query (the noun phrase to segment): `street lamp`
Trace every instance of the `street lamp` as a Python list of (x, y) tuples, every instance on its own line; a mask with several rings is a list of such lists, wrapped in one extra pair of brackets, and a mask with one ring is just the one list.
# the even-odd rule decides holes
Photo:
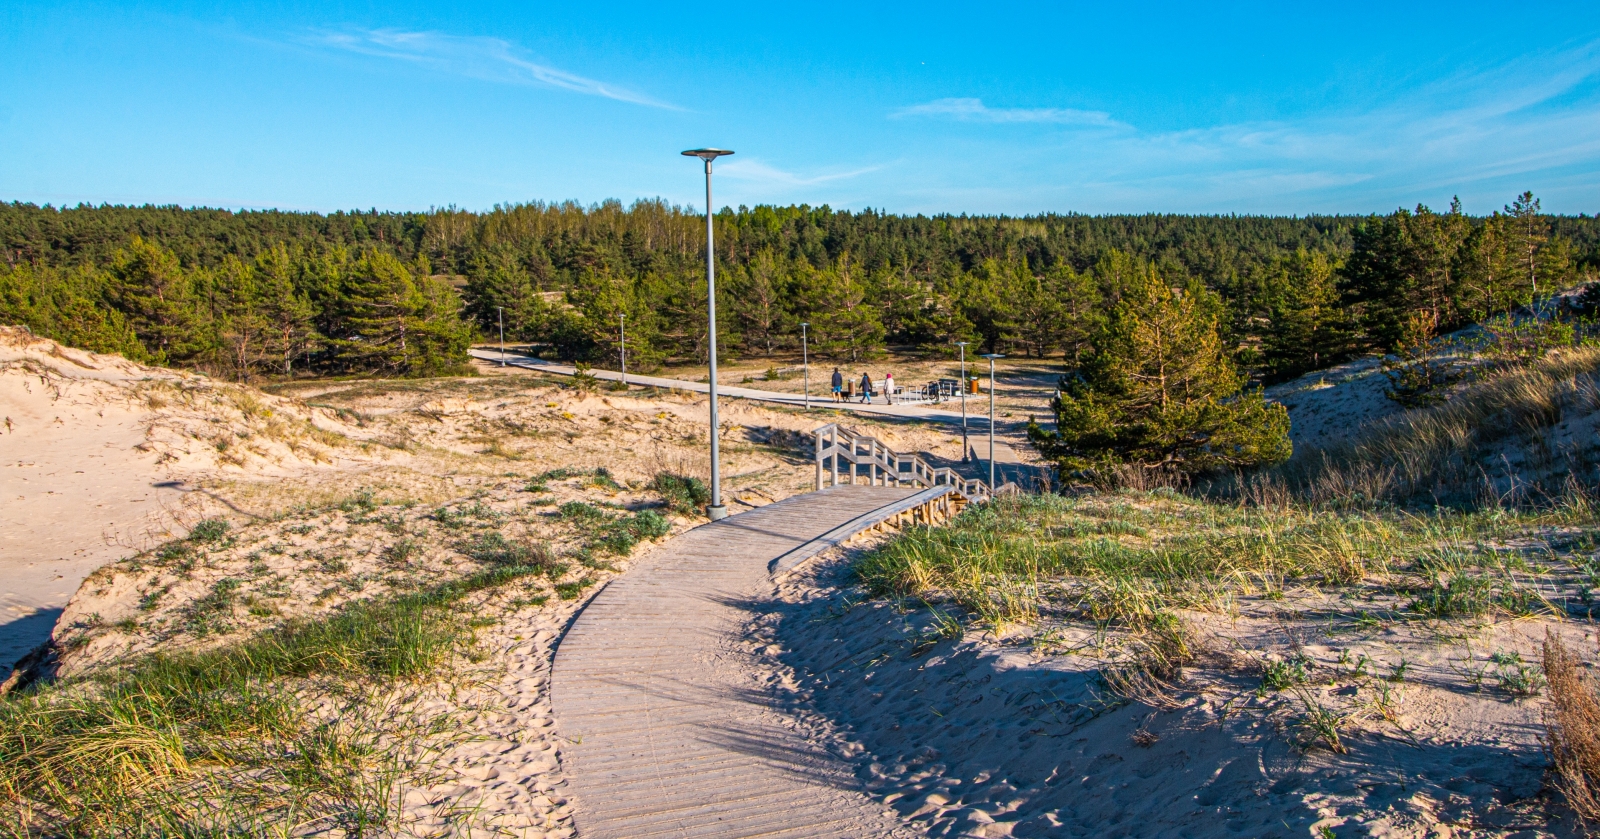
[(498, 319), (501, 363), (502, 368), (506, 366), (506, 360), (504, 340), (503, 317), (503, 307), (497, 306)]
[(805, 397), (804, 410), (809, 411), (809, 372), (807, 322), (802, 322), (803, 369), (804, 373), (804, 391)]
[(717, 361), (714, 262), (715, 258), (712, 201), (712, 180), (713, 162), (717, 157), (734, 154), (731, 150), (704, 148), (683, 151), (682, 155), (701, 159), (704, 163), (706, 183), (706, 221), (707, 243), (706, 256), (708, 288), (709, 382), (710, 412), (711, 499), (706, 511), (708, 518), (715, 522), (727, 517), (727, 511), (721, 500), (720, 484)]
[(962, 430), (963, 450), (961, 462), (966, 464), (969, 460), (968, 451), (968, 427), (966, 405), (967, 380), (964, 354), (965, 348), (970, 342), (959, 341), (954, 343), (960, 348), (961, 370), (959, 390), (962, 415)]
[(985, 354), (980, 357), (989, 359), (990, 372), (989, 439), (989, 486), (991, 498), (996, 491), (995, 446), (995, 360), (1006, 357), (1001, 354)]
[(626, 355), (625, 332), (625, 313), (619, 313), (620, 359), (620, 365), (621, 383), (625, 391), (627, 386), (626, 377)]

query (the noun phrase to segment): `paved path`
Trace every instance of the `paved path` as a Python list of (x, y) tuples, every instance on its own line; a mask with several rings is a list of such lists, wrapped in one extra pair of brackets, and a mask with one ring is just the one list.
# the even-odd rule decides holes
[(899, 823), (865, 796), (845, 762), (806, 743), (771, 706), (765, 693), (748, 683), (734, 644), (749, 613), (741, 605), (769, 594), (769, 565), (834, 529), (917, 494), (915, 489), (842, 485), (788, 499), (684, 533), (614, 581), (586, 607), (559, 645), (553, 667), (551, 700), (567, 746), (564, 756), (580, 839), (668, 837), (880, 837), (900, 835)]
[[(856, 413), (960, 423), (961, 417), (959, 406), (950, 411), (948, 402), (941, 406), (897, 404), (864, 404), (854, 401), (835, 403), (825, 394), (813, 393), (809, 404), (814, 409), (842, 410)], [(803, 407), (806, 401), (803, 394), (772, 391), (738, 386), (718, 385), (719, 396), (745, 399)], [(705, 393), (709, 392), (709, 383), (659, 377), (643, 376), (630, 373), (627, 377), (628, 384)], [(568, 376), (577, 372), (573, 366), (507, 353), (506, 363), (510, 366)], [(975, 436), (981, 427), (986, 430), (986, 400), (980, 407), (978, 396), (969, 399), (969, 424)], [(498, 350), (475, 348), (470, 350), (471, 357), (488, 362), (499, 363), (500, 357)], [(601, 380), (618, 381), (622, 375), (616, 371), (590, 369), (590, 374)]]

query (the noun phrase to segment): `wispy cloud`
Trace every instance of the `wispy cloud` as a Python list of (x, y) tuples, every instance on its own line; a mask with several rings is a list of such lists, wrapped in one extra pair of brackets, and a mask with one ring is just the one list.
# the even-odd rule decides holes
[(918, 115), (987, 123), (1055, 121), (1069, 126), (1098, 125), (1119, 129), (1093, 132), (1091, 141), (1080, 129), (1066, 128), (1043, 142), (1030, 136), (1023, 147), (1012, 133), (988, 129), (978, 141), (1005, 147), (1022, 175), (996, 182), (990, 169), (969, 173), (962, 163), (930, 172), (921, 190), (939, 206), (1011, 205), (1024, 200), (1039, 209), (1068, 207), (1104, 210), (1176, 209), (1207, 212), (1227, 208), (1249, 211), (1370, 210), (1414, 201), (1441, 202), (1458, 193), (1480, 212), (1526, 187), (1561, 196), (1570, 211), (1594, 212), (1593, 199), (1582, 195), (1600, 163), (1600, 42), (1529, 56), (1501, 66), (1470, 69), (1368, 106), (1319, 110), (1291, 117), (1152, 131), (1095, 112), (1099, 123), (1045, 118), (1060, 109), (994, 109), (975, 99), (943, 99), (892, 113), (894, 117)]
[(877, 165), (841, 171), (827, 171), (810, 175), (804, 175), (779, 169), (754, 158), (744, 158), (731, 160), (718, 166), (717, 174), (741, 181), (756, 187), (793, 187), (810, 186), (851, 179), (883, 169), (883, 165)]
[(414, 32), (390, 29), (317, 31), (306, 39), (311, 45), (424, 66), (438, 71), (497, 83), (549, 87), (651, 107), (676, 110), (681, 108), (620, 86), (582, 76), (530, 59), (520, 47), (504, 39), (489, 37), (460, 36), (434, 32)]
[(1112, 119), (1107, 112), (1060, 108), (990, 108), (977, 98), (945, 98), (900, 109), (890, 114), (891, 118), (922, 117), (941, 118), (972, 122), (1005, 123), (1047, 123), (1082, 126), (1124, 128), (1125, 124)]

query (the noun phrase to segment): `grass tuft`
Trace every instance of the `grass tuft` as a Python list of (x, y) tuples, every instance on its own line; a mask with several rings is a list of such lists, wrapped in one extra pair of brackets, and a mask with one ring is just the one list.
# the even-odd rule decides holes
[[(509, 564), (492, 568), (423, 592), (387, 600), (354, 602), (327, 618), (293, 622), (226, 647), (200, 652), (152, 655), (117, 673), (67, 680), (7, 696), (0, 703), (0, 823), (14, 836), (231, 836), (279, 834), (287, 823), (307, 832), (343, 831), (344, 835), (377, 835), (393, 824), (398, 812), (394, 780), (401, 768), (387, 743), (398, 723), (394, 714), (363, 699), (362, 683), (414, 682), (431, 677), (472, 644), (472, 626), (451, 606), (469, 594), (542, 571), (538, 566)], [(350, 700), (331, 717), (303, 705), (296, 685), (347, 685), (333, 692)]]

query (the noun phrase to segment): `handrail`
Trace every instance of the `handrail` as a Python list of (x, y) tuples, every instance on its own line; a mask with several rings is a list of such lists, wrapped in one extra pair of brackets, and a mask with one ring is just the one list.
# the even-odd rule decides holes
[[(866, 480), (872, 485), (897, 486), (906, 483), (918, 487), (950, 486), (968, 500), (986, 500), (996, 494), (983, 480), (965, 478), (949, 467), (933, 467), (918, 454), (904, 454), (893, 451), (876, 439), (844, 429), (835, 422), (813, 430), (815, 444), (816, 489), (823, 489), (825, 475), (831, 475), (831, 486), (840, 484), (841, 463), (848, 464), (848, 483), (857, 484), (858, 467), (866, 467)], [(1010, 483), (999, 489), (1000, 493), (1017, 491), (1015, 484)]]

